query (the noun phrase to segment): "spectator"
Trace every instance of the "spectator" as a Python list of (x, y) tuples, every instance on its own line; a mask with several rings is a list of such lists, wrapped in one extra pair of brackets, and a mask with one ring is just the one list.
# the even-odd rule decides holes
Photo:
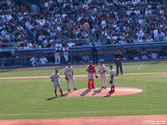
[[(50, 41), (54, 36), (55, 41), (61, 44), (62, 41), (66, 41), (67, 45), (70, 47), (77, 45), (89, 45), (90, 40), (97, 41), (98, 44), (111, 44), (110, 41), (115, 41), (111, 43), (114, 44), (119, 44), (138, 43), (160, 41), (166, 40), (167, 32), (163, 29), (167, 29), (167, 26), (165, 25), (167, 17), (166, 10), (167, 12), (167, 6), (166, 1), (156, 1), (156, 2), (141, 0), (116, 0), (112, 1), (106, 0), (105, 2), (99, 1), (87, 0), (89, 1), (69, 1), (59, 0), (55, 1), (51, 0), (45, 1), (46, 0), (41, 0), (40, 9), (40, 14), (39, 9), (36, 5), (32, 5), (31, 10), (29, 10), (22, 6), (18, 5), (18, 1), (9, 0), (7, 1), (0, 1), (0, 34), (2, 37), (2, 41), (13, 42), (16, 46), (18, 43), (18, 41), (25, 41), (31, 42), (34, 38), (36, 42), (36, 47), (53, 47)], [(48, 40), (47, 45), (43, 43), (45, 38)], [(86, 24), (88, 27), (83, 26)]]
[(84, 62), (88, 62), (89, 60), (89, 56), (86, 54), (85, 53), (82, 57), (82, 59)]
[(153, 51), (152, 54), (149, 55), (153, 58), (151, 59), (157, 59), (159, 55), (158, 54), (157, 52)]
[(44, 65), (48, 63), (48, 61), (46, 57), (41, 57), (40, 60), (39, 60), (41, 65)]

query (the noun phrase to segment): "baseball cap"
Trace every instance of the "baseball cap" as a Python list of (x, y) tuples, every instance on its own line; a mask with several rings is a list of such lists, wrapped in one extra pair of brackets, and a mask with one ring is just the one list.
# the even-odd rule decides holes
[(55, 72), (58, 72), (58, 69), (56, 69)]
[(68, 63), (68, 65), (71, 65), (71, 63)]

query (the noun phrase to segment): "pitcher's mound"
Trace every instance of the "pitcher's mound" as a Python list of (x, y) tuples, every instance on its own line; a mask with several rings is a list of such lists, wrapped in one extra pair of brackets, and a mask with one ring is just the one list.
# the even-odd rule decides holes
[(116, 87), (115, 92), (111, 93), (107, 93), (110, 91), (110, 88), (104, 89), (98, 88), (94, 88), (96, 89), (80, 89), (75, 91), (69, 92), (65, 92), (65, 95), (68, 96), (110, 96), (123, 95), (134, 94), (142, 92), (143, 90), (135, 88), (117, 88)]

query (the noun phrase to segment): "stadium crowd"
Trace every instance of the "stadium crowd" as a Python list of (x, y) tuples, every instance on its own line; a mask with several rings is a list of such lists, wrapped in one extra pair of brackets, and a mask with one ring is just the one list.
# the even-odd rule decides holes
[[(156, 2), (152, 2), (145, 0), (41, 0), (40, 6), (32, 5), (30, 9), (24, 5), (19, 5), (17, 0), (2, 0), (0, 3), (0, 47), (13, 47), (26, 49), (27, 48), (41, 48), (58, 47), (69, 46), (67, 47), (82, 45), (89, 45), (93, 42), (100, 45), (109, 44), (120, 44), (135, 43), (156, 42), (163, 41), (167, 40), (167, 4), (163, 3), (167, 1), (158, 0)], [(8, 44), (1, 44), (6, 43)]]

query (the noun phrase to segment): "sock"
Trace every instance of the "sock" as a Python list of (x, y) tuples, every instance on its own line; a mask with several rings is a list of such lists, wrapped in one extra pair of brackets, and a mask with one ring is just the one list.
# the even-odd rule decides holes
[(113, 86), (112, 88), (111, 86), (111, 92), (112, 90)]
[(113, 90), (115, 90), (115, 85), (113, 85)]
[(57, 91), (55, 90), (54, 89), (55, 97), (57, 95)]
[(112, 85), (111, 90), (111, 91), (115, 90), (115, 85)]
[(94, 87), (94, 79), (92, 79), (92, 84), (91, 85), (93, 89)]
[(60, 90), (61, 95), (63, 95), (63, 93), (61, 89)]
[(90, 84), (91, 80), (90, 78), (88, 81), (88, 88), (90, 88)]

